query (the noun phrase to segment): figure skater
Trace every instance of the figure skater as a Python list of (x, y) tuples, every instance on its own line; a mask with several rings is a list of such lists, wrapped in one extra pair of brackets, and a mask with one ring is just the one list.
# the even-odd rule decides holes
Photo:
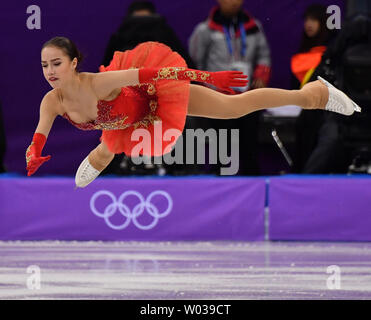
[[(299, 90), (288, 90), (269, 88), (256, 89), (237, 95), (228, 95), (203, 86), (190, 84), (190, 81), (208, 83), (226, 92), (234, 92), (230, 87), (247, 86), (247, 77), (238, 71), (209, 72), (189, 69), (181, 56), (165, 45), (157, 42), (145, 42), (130, 50), (124, 52), (116, 51), (109, 67), (100, 66), (98, 73), (79, 72), (77, 68), (82, 57), (72, 40), (64, 37), (55, 37), (45, 43), (41, 51), (41, 62), (44, 76), (53, 89), (48, 92), (41, 101), (39, 122), (30, 145), (26, 152), (26, 157), (28, 176), (34, 174), (43, 163), (49, 160), (51, 156), (41, 157), (42, 151), (55, 118), (59, 115), (65, 118), (73, 125), (82, 130), (102, 130), (99, 144), (80, 164), (75, 177), (76, 187), (85, 187), (95, 179), (111, 161), (116, 153), (124, 153), (130, 156), (133, 148), (138, 142), (132, 141), (131, 136), (136, 128), (146, 128), (153, 138), (155, 121), (161, 121), (163, 131), (170, 128), (177, 129), (181, 134), (187, 115), (220, 119), (229, 119), (241, 117), (254, 111), (286, 105), (297, 105), (304, 109), (322, 109), (348, 115), (362, 110), (342, 92), (323, 79), (309, 83)], [(171, 141), (161, 141), (162, 147), (160, 151), (155, 146), (157, 142), (151, 139), (151, 153), (147, 156), (161, 156), (166, 148), (167, 153), (176, 142), (176, 137)]]

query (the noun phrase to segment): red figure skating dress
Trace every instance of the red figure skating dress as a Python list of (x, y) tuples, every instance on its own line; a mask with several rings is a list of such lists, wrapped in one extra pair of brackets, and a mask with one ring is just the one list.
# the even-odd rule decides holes
[[(150, 156), (158, 156), (169, 152), (184, 128), (189, 97), (190, 81), (184, 80), (172, 81), (168, 79), (151, 83), (121, 88), (120, 94), (112, 101), (98, 100), (98, 115), (96, 120), (81, 124), (74, 123), (65, 113), (65, 118), (78, 128), (84, 130), (102, 130), (101, 140), (107, 145), (110, 151), (117, 154), (123, 152), (128, 156), (132, 155), (132, 150), (140, 141), (132, 141), (131, 136), (134, 130), (140, 128), (146, 129), (150, 133), (151, 139), (150, 155), (145, 150), (138, 153)], [(185, 61), (178, 53), (174, 52), (166, 45), (156, 42), (145, 42), (130, 50), (124, 52), (116, 51), (109, 66), (100, 66), (100, 72), (131, 69), (173, 67), (187, 67)], [(169, 142), (163, 139), (163, 134), (168, 129), (178, 129), (172, 132), (172, 138)], [(162, 131), (161, 135), (154, 134), (154, 122), (161, 121)]]

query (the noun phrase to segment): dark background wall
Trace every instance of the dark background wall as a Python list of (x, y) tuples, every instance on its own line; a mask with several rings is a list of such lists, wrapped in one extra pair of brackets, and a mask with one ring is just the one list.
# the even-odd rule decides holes
[[(34, 1), (18, 0), (14, 1), (2, 1), (0, 5), (0, 37), (1, 41), (0, 60), (0, 99), (2, 103), (8, 147), (5, 162), (9, 171), (25, 174), (25, 152), (31, 140), (38, 121), (40, 102), (47, 91), (51, 89), (43, 77), (40, 61), (40, 50), (43, 43), (54, 36), (61, 35), (71, 38), (85, 55), (83, 71), (96, 72), (102, 59), (109, 37), (119, 26), (128, 6), (131, 1), (123, 0), (72, 0), (56, 1), (52, 0)], [(302, 16), (306, 7), (314, 2), (330, 5), (334, 4), (339, 5), (344, 16), (344, 4), (342, 0), (279, 0), (271, 0), (259, 1), (245, 0), (245, 8), (262, 23), (271, 48), (273, 65), (273, 73), (270, 87), (289, 88), (290, 70), (290, 57), (297, 49), (302, 30), (303, 21)], [(73, 127), (59, 116), (55, 122), (42, 155), (52, 154), (52, 159), (42, 166), (36, 175), (51, 174), (73, 174), (82, 160), (99, 142), (100, 131), (83, 132)], [(213, 0), (184, 0), (180, 1), (154, 0), (159, 13), (165, 16), (185, 46), (187, 46), (189, 36), (197, 23), (207, 18), (210, 8), (217, 2)], [(26, 22), (29, 15), (26, 11), (30, 5), (38, 5), (41, 10), (41, 30), (28, 30)]]

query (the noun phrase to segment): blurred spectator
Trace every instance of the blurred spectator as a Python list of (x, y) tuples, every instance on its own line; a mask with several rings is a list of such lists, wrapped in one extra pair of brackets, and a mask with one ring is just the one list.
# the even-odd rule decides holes
[[(320, 110), (302, 110), (297, 120), (296, 141), (296, 153), (294, 156), (294, 171), (299, 173), (314, 174), (335, 173), (343, 170), (344, 163), (342, 127), (342, 117), (336, 114)], [(327, 27), (326, 22), (327, 20), (326, 7), (320, 4), (313, 4), (308, 7), (304, 14), (304, 28), (301, 42), (299, 48), (299, 52), (292, 57), (291, 62), (291, 69), (293, 74), (292, 81), (292, 89), (299, 89), (309, 81), (314, 80), (313, 74), (320, 63), (323, 55), (334, 36)], [(326, 75), (321, 76), (328, 79)]]
[(6, 149), (6, 143), (4, 125), (2, 113), (2, 107), (0, 102), (0, 173), (6, 172), (5, 171), (4, 160)]
[(350, 117), (341, 117), (342, 123), (341, 129), (344, 135), (346, 157), (343, 172), (356, 172), (371, 173), (371, 147), (370, 143), (371, 131), (370, 127), (371, 117), (371, 79), (370, 75), (371, 71), (371, 4), (369, 0), (348, 0), (346, 9), (346, 19), (342, 23), (339, 33), (335, 39), (329, 44), (327, 49), (323, 56), (320, 64), (312, 76), (311, 81), (318, 75), (325, 77), (348, 95), (357, 103), (362, 107), (362, 113), (357, 113)]
[(166, 18), (158, 14), (153, 3), (149, 1), (133, 1), (129, 6), (126, 14), (120, 26), (116, 32), (112, 34), (107, 46), (102, 64), (106, 66), (109, 64), (113, 56), (114, 50), (123, 51), (132, 49), (140, 43), (148, 41), (157, 41), (166, 44), (173, 50), (177, 52), (183, 57), (190, 68), (194, 68), (194, 65), (186, 50), (171, 27), (167, 23)]
[[(189, 68), (195, 68), (195, 65), (189, 56), (187, 51), (183, 46), (173, 30), (168, 24), (165, 18), (157, 13), (154, 4), (149, 1), (133, 1), (128, 7), (126, 15), (117, 31), (113, 33), (109, 40), (102, 63), (105, 66), (109, 65), (115, 51), (123, 51), (132, 49), (142, 42), (151, 41), (157, 41), (165, 44), (178, 53), (184, 58)], [(170, 167), (165, 165), (135, 165), (130, 158), (123, 154), (114, 156), (115, 157), (108, 167), (104, 170), (103, 174), (156, 174), (161, 175), (173, 171), (174, 174), (184, 174), (193, 169), (193, 166), (189, 165), (174, 164)], [(192, 124), (192, 120), (188, 117), (184, 128), (190, 128)], [(183, 138), (185, 141), (185, 134)]]
[(307, 8), (304, 14), (304, 25), (302, 37), (298, 53), (293, 56), (291, 60), (291, 68), (294, 75), (293, 82), (293, 88), (298, 89), (302, 87), (307, 82), (317, 66), (319, 65), (322, 56), (325, 51), (330, 38), (330, 31), (326, 25), (327, 18), (326, 7), (320, 4), (313, 4)]
[[(270, 50), (260, 22), (250, 15), (247, 11), (242, 8), (244, 0), (218, 0), (218, 5), (213, 7), (207, 20), (197, 25), (192, 34), (189, 41), (189, 48), (191, 57), (195, 62), (198, 69), (211, 71), (234, 70), (243, 71), (249, 78), (249, 86), (245, 88), (235, 88), (236, 93), (252, 89), (264, 87), (268, 84), (271, 67)], [(259, 168), (257, 159), (258, 147), (258, 137), (260, 112), (256, 112), (241, 118), (230, 120), (215, 120), (197, 118), (201, 126), (205, 127), (233, 129), (237, 127), (240, 131), (239, 141), (240, 165), (239, 175), (259, 175)], [(219, 172), (220, 164), (215, 167), (215, 173)]]

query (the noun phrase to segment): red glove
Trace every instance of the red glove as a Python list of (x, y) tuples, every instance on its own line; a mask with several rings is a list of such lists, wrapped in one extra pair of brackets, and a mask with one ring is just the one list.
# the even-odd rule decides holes
[(46, 142), (46, 136), (40, 133), (35, 133), (31, 144), (27, 149), (26, 154), (26, 161), (27, 165), (26, 169), (29, 173), (26, 175), (30, 176), (35, 173), (42, 164), (47, 161), (50, 160), (51, 156), (49, 155), (45, 157), (41, 157), (41, 153), (44, 146)]
[(185, 80), (203, 82), (214, 85), (222, 90), (227, 92), (234, 93), (234, 91), (229, 87), (242, 87), (246, 86), (248, 82), (247, 77), (243, 72), (237, 71), (229, 71), (209, 72), (190, 69), (178, 67), (166, 67), (162, 68), (147, 68), (139, 69), (139, 83), (146, 83), (155, 81), (160, 80)]

